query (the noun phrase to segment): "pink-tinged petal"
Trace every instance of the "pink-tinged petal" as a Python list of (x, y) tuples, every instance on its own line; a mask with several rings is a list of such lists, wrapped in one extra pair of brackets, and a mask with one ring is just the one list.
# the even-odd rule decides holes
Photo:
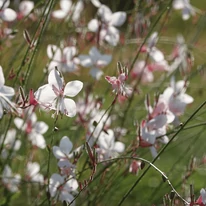
[(156, 32), (152, 33), (152, 34), (147, 41), (148, 47), (150, 50), (153, 46), (154, 47), (158, 40), (158, 34), (159, 33)]
[(69, 155), (69, 154), (71, 151), (73, 147), (73, 144), (67, 136), (65, 136), (61, 139), (60, 144), (59, 146), (61, 150), (64, 154)]
[(114, 144), (113, 150), (119, 153), (120, 153), (124, 152), (125, 148), (125, 144), (119, 141), (116, 141)]
[(34, 2), (30, 1), (22, 1), (21, 3), (20, 1), (19, 8), (20, 12), (24, 15), (22, 16), (26, 16), (29, 15), (32, 10), (34, 7)]
[(98, 14), (101, 18), (103, 22), (107, 23), (111, 21), (112, 16), (112, 12), (109, 7), (108, 7), (105, 5), (101, 5), (98, 10)]
[(56, 194), (58, 187), (64, 183), (64, 178), (58, 174), (54, 173), (51, 177), (49, 183), (49, 190), (51, 197), (54, 197)]
[(168, 104), (170, 100), (170, 99), (174, 92), (173, 88), (169, 87), (167, 88), (166, 88), (161, 96), (162, 96), (167, 103)]
[(62, 114), (64, 114), (69, 117), (74, 117), (76, 114), (76, 105), (74, 101), (72, 99), (64, 98), (64, 99), (61, 105), (60, 106), (60, 110)]
[(5, 82), (5, 80), (2, 67), (0, 65), (0, 88), (4, 86)]
[(39, 123), (38, 121), (35, 125), (35, 127), (34, 127), (36, 132), (42, 134), (43, 134), (47, 131), (49, 127), (48, 126), (45, 122), (41, 121)]
[(74, 81), (68, 82), (65, 87), (64, 90), (64, 95), (71, 97), (73, 97), (77, 95), (82, 89), (83, 87), (83, 83), (80, 81), (76, 80)]
[(14, 21), (17, 17), (17, 15), (15, 11), (9, 8), (8, 8), (4, 9), (4, 10), (0, 12), (0, 17), (5, 21), (9, 22)]
[(60, 8), (67, 13), (68, 12), (69, 12), (72, 6), (72, 1), (70, 0), (60, 0)]
[(159, 50), (157, 48), (153, 47), (149, 52), (149, 54), (151, 57), (155, 62), (159, 62), (164, 61), (164, 57), (163, 53)]
[(54, 156), (58, 159), (62, 159), (66, 157), (66, 155), (61, 151), (60, 147), (55, 146), (54, 145), (52, 149)]
[(93, 67), (93, 62), (90, 56), (86, 55), (80, 55), (79, 57), (80, 63), (83, 67), (90, 68), (92, 65)]
[(151, 129), (157, 129), (162, 127), (166, 125), (167, 123), (167, 116), (164, 114), (160, 114), (162, 115), (159, 115), (147, 122), (146, 126), (147, 124), (147, 128), (148, 127)]
[(52, 88), (51, 85), (47, 84), (43, 86), (38, 89), (35, 93), (35, 97), (40, 104), (42, 103), (45, 104), (49, 104), (47, 103), (51, 104), (53, 103), (56, 97), (57, 97)]
[(59, 91), (61, 91), (63, 87), (63, 77), (61, 77), (59, 71), (58, 71), (55, 69), (54, 69), (49, 73), (48, 80), (49, 85), (51, 85), (54, 90), (53, 86), (54, 87)]
[(10, 3), (10, 0), (0, 0), (0, 9), (4, 9), (8, 7)]
[(67, 15), (67, 13), (65, 11), (61, 10), (57, 10), (52, 12), (52, 16), (57, 19), (64, 19)]
[(111, 24), (109, 25), (116, 26), (121, 26), (125, 21), (127, 16), (125, 12), (115, 12), (114, 14), (113, 12), (111, 19), (109, 23)]
[(88, 29), (93, 32), (97, 32), (99, 27), (99, 23), (97, 19), (93, 19), (89, 21), (88, 25)]

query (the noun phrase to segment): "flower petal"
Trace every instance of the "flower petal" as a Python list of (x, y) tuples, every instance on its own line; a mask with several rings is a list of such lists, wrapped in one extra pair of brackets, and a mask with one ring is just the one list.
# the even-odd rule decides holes
[(125, 12), (116, 12), (114, 13), (113, 13), (110, 21), (110, 25), (115, 26), (121, 26), (125, 21), (127, 16)]
[(62, 159), (66, 157), (66, 155), (61, 151), (60, 147), (56, 146), (53, 146), (52, 150), (54, 155), (57, 159)]
[(71, 152), (73, 145), (69, 138), (70, 137), (65, 136), (61, 139), (60, 144), (59, 146), (61, 150), (64, 154), (69, 155), (70, 151)]
[(89, 21), (88, 25), (88, 29), (93, 32), (97, 32), (99, 27), (99, 23), (97, 19), (93, 19)]
[(9, 22), (14, 21), (17, 17), (17, 15), (15, 11), (9, 8), (8, 8), (4, 9), (4, 10), (0, 12), (0, 17), (5, 21)]
[(5, 80), (2, 67), (0, 65), (0, 88), (4, 86), (5, 82)]
[(60, 106), (60, 110), (62, 114), (64, 114), (69, 117), (74, 117), (76, 114), (76, 105), (74, 101), (72, 99), (64, 98), (64, 99), (61, 105)]
[(82, 89), (83, 87), (83, 83), (81, 81), (77, 80), (69, 82), (68, 82), (65, 87), (64, 91), (64, 95), (71, 97), (73, 97), (77, 95)]

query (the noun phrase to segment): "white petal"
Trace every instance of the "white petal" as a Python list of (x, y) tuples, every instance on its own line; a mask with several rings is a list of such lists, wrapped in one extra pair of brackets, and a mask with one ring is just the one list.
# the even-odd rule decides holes
[(116, 26), (120, 26), (125, 22), (126, 18), (126, 16), (127, 16), (125, 12), (116, 12), (114, 13), (113, 13), (110, 21), (110, 25)]
[(42, 149), (46, 148), (46, 143), (44, 137), (42, 135), (35, 132), (31, 132), (33, 133), (30, 133), (28, 139), (31, 141), (32, 145), (36, 146)]
[(52, 150), (54, 155), (57, 159), (61, 159), (66, 157), (64, 153), (61, 151), (60, 147), (54, 146), (53, 146)]
[(82, 89), (83, 87), (83, 83), (80, 81), (76, 80), (74, 81), (68, 82), (65, 87), (64, 91), (64, 95), (71, 97), (73, 97), (77, 95)]
[(71, 152), (73, 145), (69, 138), (66, 136), (65, 136), (61, 139), (60, 144), (59, 146), (61, 150), (64, 154), (69, 155), (70, 151)]
[(93, 66), (93, 62), (90, 56), (86, 55), (79, 55), (80, 64), (84, 67), (90, 68), (89, 67)]
[(48, 126), (45, 122), (41, 121), (39, 123), (38, 121), (35, 125), (35, 129), (37, 133), (43, 134), (47, 131), (49, 127)]
[(116, 141), (114, 144), (113, 150), (119, 153), (120, 153), (124, 152), (125, 148), (125, 144), (119, 141)]
[(93, 32), (97, 32), (99, 27), (99, 23), (97, 19), (93, 19), (89, 21), (88, 25), (88, 29)]
[(173, 8), (177, 10), (182, 9), (184, 8), (184, 4), (183, 0), (173, 0)]
[(48, 79), (48, 83), (53, 86), (54, 86), (60, 91), (63, 87), (63, 79), (64, 78), (60, 77), (60, 73), (55, 69), (53, 70), (49, 73)]
[(70, 11), (72, 5), (72, 1), (70, 0), (60, 0), (60, 7), (63, 11), (68, 12)]
[(111, 26), (109, 28), (108, 26), (107, 35), (106, 34), (105, 39), (110, 45), (115, 46), (118, 44), (119, 40), (119, 32), (115, 27)]
[(14, 89), (12, 87), (4, 86), (0, 88), (0, 93), (1, 93), (5, 96), (10, 99), (15, 93)]
[(0, 9), (4, 9), (8, 7), (10, 3), (10, 0), (0, 0)]
[(91, 3), (96, 7), (100, 7), (102, 5), (99, 0), (91, 0)]
[(52, 16), (57, 19), (64, 19), (67, 15), (67, 13), (65, 11), (61, 10), (57, 10), (52, 12)]
[(14, 123), (18, 129), (22, 129), (24, 122), (24, 120), (19, 118), (15, 118), (14, 121)]
[(159, 62), (164, 61), (164, 57), (163, 53), (159, 50), (157, 48), (153, 47), (149, 52), (149, 53), (151, 57), (155, 62)]
[(76, 54), (77, 52), (76, 47), (65, 47), (63, 51), (63, 55), (65, 56), (67, 61), (72, 60), (72, 59)]
[(49, 186), (49, 190), (51, 197), (54, 197), (56, 194), (57, 190), (60, 185), (64, 183), (64, 178), (58, 174), (54, 173), (51, 177), (49, 183), (50, 183)]
[(54, 100), (57, 96), (56, 95), (53, 91), (51, 85), (47, 84), (48, 85), (45, 85), (39, 88), (35, 93), (35, 97), (39, 103), (50, 104), (52, 104)]
[(37, 174), (40, 170), (40, 165), (36, 162), (28, 162), (27, 165), (27, 172), (30, 177), (31, 177)]
[(61, 105), (60, 110), (62, 114), (64, 114), (69, 117), (74, 117), (76, 114), (76, 105), (74, 101), (72, 99), (64, 98), (63, 103)]
[(34, 7), (34, 2), (30, 1), (22, 1), (21, 3), (20, 1), (19, 8), (20, 12), (25, 16), (26, 16), (31, 12)]
[(77, 22), (79, 19), (82, 12), (84, 8), (84, 5), (82, 0), (79, 0), (76, 4), (75, 8), (73, 12), (72, 20), (75, 22)]
[(98, 10), (98, 14), (102, 19), (103, 22), (108, 23), (110, 20), (111, 22), (112, 13), (110, 9), (110, 8), (105, 5), (102, 4), (99, 8)]
[(6, 9), (0, 12), (0, 17), (5, 21), (9, 22), (14, 21), (17, 17), (17, 15), (15, 11), (9, 8), (6, 8)]
[(90, 71), (91, 76), (97, 80), (99, 80), (103, 74), (103, 73), (100, 69), (96, 68), (92, 68)]
[(5, 80), (2, 67), (0, 65), (0, 88), (4, 86), (5, 82)]

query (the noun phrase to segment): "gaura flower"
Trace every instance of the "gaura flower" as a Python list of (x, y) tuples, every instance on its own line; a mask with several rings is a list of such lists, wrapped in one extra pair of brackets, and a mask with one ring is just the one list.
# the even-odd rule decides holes
[(3, 85), (5, 84), (5, 80), (4, 76), (1, 65), (0, 68), (0, 118), (2, 118), (4, 111), (5, 110), (17, 111), (14, 105), (15, 104), (10, 101), (10, 100), (15, 93), (14, 89), (11, 87)]
[(75, 102), (71, 99), (66, 97), (73, 97), (77, 95), (81, 90), (83, 86), (82, 82), (77, 80), (69, 82), (65, 85), (64, 79), (63, 78), (61, 74), (57, 69), (53, 69), (49, 74), (48, 79), (48, 84), (44, 85), (39, 88), (35, 94), (36, 98), (39, 103), (44, 109), (55, 110), (55, 115), (64, 114), (69, 117), (74, 117), (76, 114), (76, 106)]
[(106, 66), (111, 62), (112, 58), (112, 56), (110, 55), (105, 55), (101, 54), (97, 48), (96, 47), (92, 47), (89, 52), (89, 55), (79, 55), (80, 64), (84, 67), (88, 67), (91, 68), (90, 72), (91, 76), (98, 80), (102, 76), (103, 72), (100, 68), (102, 68)]

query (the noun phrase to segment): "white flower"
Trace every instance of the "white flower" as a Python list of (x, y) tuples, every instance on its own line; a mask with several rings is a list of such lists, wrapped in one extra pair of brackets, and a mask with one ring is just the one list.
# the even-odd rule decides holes
[(192, 97), (185, 93), (187, 85), (188, 84), (184, 81), (183, 80), (179, 81), (176, 84), (174, 78), (172, 78), (171, 81), (170, 87), (169, 87), (164, 91), (163, 96), (164, 100), (168, 102), (169, 108), (169, 109), (174, 115), (178, 116), (184, 113), (184, 112), (186, 105), (191, 103), (195, 100)]
[(37, 118), (35, 113), (34, 113), (31, 108), (30, 110), (26, 110), (25, 114), (26, 116), (26, 120), (24, 120), (20, 118), (16, 118), (15, 117), (14, 122), (17, 128), (23, 131), (25, 131), (28, 136), (28, 138), (31, 142), (33, 146), (34, 145), (42, 149), (44, 149), (46, 146), (46, 142), (43, 136), (44, 132), (45, 134), (48, 129), (48, 125), (44, 122), (42, 121), (38, 121), (37, 123)]
[(102, 55), (96, 47), (92, 47), (89, 52), (89, 55), (79, 55), (80, 64), (84, 67), (91, 68), (90, 73), (94, 78), (98, 80), (102, 76), (103, 72), (103, 71), (99, 69), (102, 68), (106, 66), (111, 62), (112, 58), (112, 56), (110, 55)]
[(73, 147), (73, 143), (70, 141), (69, 137), (65, 136), (61, 139), (59, 146), (53, 146), (52, 150), (54, 155), (57, 159), (59, 159), (58, 165), (61, 171), (61, 174), (64, 175), (68, 176), (70, 175), (74, 176), (75, 166), (68, 160), (73, 157), (73, 153), (72, 155), (71, 151)]
[(148, 44), (146, 49), (150, 57), (156, 62), (160, 62), (164, 61), (164, 56), (162, 52), (158, 49), (155, 46), (158, 40), (158, 33), (156, 32), (154, 32), (149, 38), (147, 42)]
[(73, 195), (69, 194), (72, 192), (76, 191), (78, 187), (78, 183), (75, 178), (69, 177), (67, 181), (64, 177), (63, 177), (58, 174), (54, 173), (51, 177), (49, 183), (49, 190), (51, 197), (54, 197), (59, 198), (60, 201), (65, 201), (69, 203), (74, 199)]
[(27, 165), (26, 172), (27, 178), (33, 182), (40, 183), (42, 184), (44, 182), (44, 178), (42, 174), (39, 173), (40, 169), (40, 165), (36, 162), (28, 162)]
[(183, 9), (182, 10), (182, 16), (183, 20), (188, 20), (190, 17), (190, 15), (195, 15), (195, 11), (194, 7), (190, 4), (190, 0), (173, 0), (173, 8), (177, 10)]
[(0, 18), (4, 21), (10, 22), (15, 20), (17, 17), (17, 15), (15, 11), (9, 8), (8, 7), (10, 3), (10, 1), (8, 0), (0, 0)]
[(4, 168), (2, 176), (2, 181), (3, 183), (9, 191), (14, 193), (18, 191), (18, 187), (21, 179), (21, 176), (19, 174), (13, 175), (13, 174), (10, 167), (7, 164)]
[(1, 135), (0, 140), (0, 144), (4, 144), (4, 148), (1, 155), (2, 155), (3, 158), (7, 158), (9, 153), (7, 150), (9, 150), (13, 151), (12, 154), (13, 155), (16, 153), (14, 152), (19, 150), (21, 145), (21, 141), (16, 138), (16, 130), (14, 129), (9, 129), (7, 133), (5, 138), (4, 140), (4, 135)]
[(96, 150), (99, 155), (99, 159), (102, 160), (111, 158), (115, 157), (120, 153), (124, 152), (125, 148), (125, 146), (122, 142), (118, 141), (115, 141), (115, 139), (114, 132), (111, 129), (107, 130), (107, 133), (103, 132), (102, 131), (98, 139), (97, 143), (99, 146), (100, 147)]
[(16, 112), (16, 108), (15, 108), (13, 103), (10, 100), (15, 93), (14, 89), (11, 87), (5, 86), (4, 83), (5, 85), (5, 80), (4, 76), (1, 65), (0, 67), (0, 118), (2, 118), (4, 112), (4, 108), (6, 110), (13, 110), (11, 111), (15, 110)]
[(24, 17), (30, 14), (31, 12), (34, 7), (34, 3), (35, 2), (26, 0), (19, 3), (19, 8), (20, 14)]
[(52, 16), (55, 18), (60, 19), (64, 19), (69, 20), (72, 14), (72, 19), (75, 23), (79, 20), (81, 12), (82, 12), (84, 7), (83, 2), (82, 0), (78, 0), (76, 4), (74, 5), (71, 0), (60, 0), (60, 9), (52, 12)]
[(71, 99), (66, 97), (73, 97), (77, 95), (81, 90), (83, 86), (82, 82), (77, 80), (69, 82), (65, 85), (64, 80), (62, 76), (58, 70), (54, 69), (50, 72), (50, 73), (48, 77), (48, 84), (44, 85), (38, 89), (36, 93), (35, 94), (36, 98), (39, 103), (43, 108), (52, 110), (56, 110), (56, 115), (60, 114), (64, 114), (69, 117), (74, 117), (76, 114), (76, 106), (75, 102)]
[[(126, 18), (126, 13), (124, 12), (118, 12), (112, 13), (112, 12), (107, 6), (103, 5), (101, 5), (98, 10), (98, 16), (100, 17), (101, 21), (100, 23), (97, 19), (92, 19), (88, 24), (88, 29), (93, 32), (97, 33), (99, 32), (101, 42), (102, 40), (106, 40), (110, 45), (115, 46), (118, 44), (119, 40), (119, 30), (115, 27), (118, 27), (122, 25), (125, 22)], [(100, 28), (100, 33), (99, 31)]]
[(78, 57), (77, 59), (75, 56), (77, 53), (76, 47), (72, 46), (70, 47), (60, 48), (55, 45), (48, 45), (47, 48), (47, 54), (51, 61), (49, 64), (48, 69), (50, 71), (56, 67), (61, 71), (64, 72), (72, 72), (78, 69), (78, 68), (77, 64), (79, 63)]

